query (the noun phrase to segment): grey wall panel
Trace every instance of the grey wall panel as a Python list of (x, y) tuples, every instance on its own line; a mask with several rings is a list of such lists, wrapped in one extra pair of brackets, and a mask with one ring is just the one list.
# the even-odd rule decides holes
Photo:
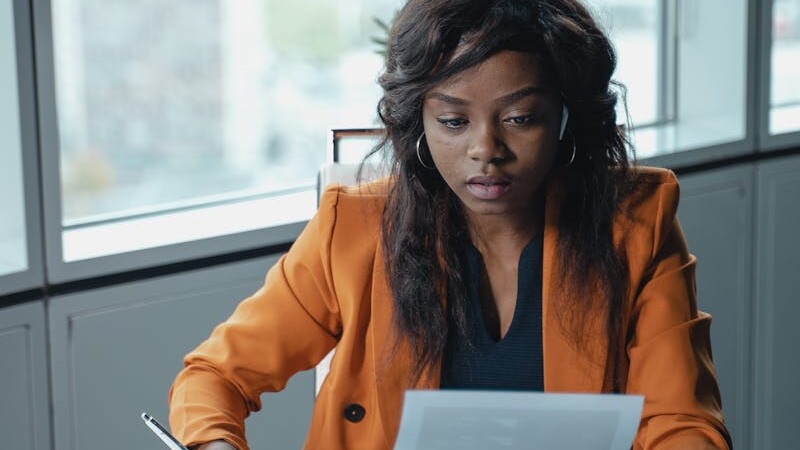
[(800, 419), (800, 356), (798, 345), (800, 336), (800, 248), (800, 158), (794, 156), (760, 164), (757, 171), (758, 188), (757, 257), (757, 287), (755, 319), (756, 327), (755, 351), (756, 355), (754, 392), (755, 404), (755, 433), (754, 448), (767, 450), (797, 448), (797, 424)]
[(711, 334), (714, 358), (721, 390), (726, 421), (737, 449), (747, 449), (750, 435), (751, 356), (752, 272), (752, 244), (753, 170), (750, 165), (681, 177), (681, 200), (679, 216), (691, 252), (697, 256), (697, 287), (699, 307), (713, 315)]
[(47, 353), (45, 332), (45, 314), (42, 300), (22, 305), (0, 309), (0, 397), (0, 446), (5, 450), (47, 450), (51, 449), (50, 434), (50, 420), (48, 412)]
[[(265, 271), (275, 261), (262, 259), (229, 265), (54, 298), (50, 310), (53, 382), (55, 449), (60, 450), (106, 450), (113, 441), (116, 448), (161, 448), (155, 437), (142, 423), (138, 415), (147, 410), (163, 422), (167, 421), (167, 395), (170, 384), (181, 367), (182, 357), (209, 335), (214, 325), (227, 318), (239, 301), (254, 292), (261, 284)], [(264, 411), (251, 416), (247, 421), (248, 436), (254, 448), (300, 448), (305, 437), (313, 401), (313, 372), (297, 375), (280, 394), (264, 394)]]

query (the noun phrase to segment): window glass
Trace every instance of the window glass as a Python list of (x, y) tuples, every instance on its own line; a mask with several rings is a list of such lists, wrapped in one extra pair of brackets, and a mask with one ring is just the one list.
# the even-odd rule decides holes
[(773, 135), (791, 131), (800, 130), (800, 63), (800, 0), (775, 0), (773, 6), (771, 72), (770, 121), (770, 131)]
[[(666, 119), (660, 111), (662, 99), (658, 73), (662, 56), (659, 44), (660, 24), (659, 0), (587, 0), (586, 2), (596, 15), (602, 27), (609, 35), (617, 52), (618, 66), (613, 78), (627, 87), (627, 104), (629, 117), (635, 126), (646, 126)], [(625, 122), (625, 110), (621, 100), (618, 109), (619, 122)]]
[(26, 249), (25, 217), (22, 172), (22, 158), (15, 39), (12, 2), (1, 2), (0, 7), (0, 210), (2, 214), (0, 221), (0, 276), (26, 270), (28, 265)]
[(54, 51), (61, 166), (63, 218), (67, 225), (92, 222), (244, 196), (278, 194), (313, 187), (317, 171), (326, 158), (330, 128), (376, 126), (375, 106), (380, 93), (375, 81), (382, 62), (378, 41), (386, 35), (378, 22), (389, 23), (402, 0), (146, 0), (53, 0)]
[[(588, 0), (589, 4), (595, 8), (613, 40), (619, 55), (619, 65), (615, 78), (628, 86), (628, 103), (631, 121), (635, 128), (632, 137), (639, 159), (738, 142), (746, 137), (746, 98), (748, 0), (710, 0), (687, 2), (668, 0)], [(618, 109), (621, 123), (625, 114)]]

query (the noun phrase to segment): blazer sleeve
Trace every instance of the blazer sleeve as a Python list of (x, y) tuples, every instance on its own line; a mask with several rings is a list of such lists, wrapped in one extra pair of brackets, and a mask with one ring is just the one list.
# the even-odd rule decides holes
[(657, 190), (655, 206), (647, 211), (651, 224), (655, 216), (649, 259), (650, 263), (633, 305), (632, 316), (632, 337), (627, 346), (629, 361), (627, 393), (644, 395), (645, 401), (641, 424), (634, 442), (634, 449), (662, 450), (671, 449), (727, 449), (731, 447), (730, 437), (723, 423), (720, 395), (712, 358), (709, 332), (712, 316), (698, 310), (695, 295), (695, 257), (689, 253), (676, 215), (679, 193), (677, 181), (670, 172), (668, 182), (661, 184)]
[(240, 303), (229, 318), (214, 329), (210, 337), (184, 358), (184, 368), (176, 377), (169, 394), (171, 428), (178, 439), (188, 446), (219, 439), (225, 440), (241, 450), (247, 449), (243, 422), (250, 412), (261, 409), (260, 394), (266, 391), (280, 391), (294, 373), (314, 367), (335, 345), (342, 326), (330, 269), (330, 251), (337, 210), (338, 190), (327, 190), (321, 200), (319, 209), (287, 253), (269, 271), (262, 287), (254, 294)]

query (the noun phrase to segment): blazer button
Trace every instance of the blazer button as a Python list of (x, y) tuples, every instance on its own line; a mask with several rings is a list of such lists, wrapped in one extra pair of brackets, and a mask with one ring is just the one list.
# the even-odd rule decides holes
[(349, 421), (353, 423), (357, 423), (364, 419), (366, 412), (365, 408), (359, 404), (354, 403), (347, 406), (344, 410), (344, 417)]

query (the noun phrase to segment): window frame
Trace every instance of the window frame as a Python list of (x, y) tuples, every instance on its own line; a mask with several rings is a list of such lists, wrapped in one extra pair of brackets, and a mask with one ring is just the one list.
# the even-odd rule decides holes
[(38, 288), (45, 282), (40, 209), (40, 201), (36, 121), (35, 85), (34, 79), (31, 17), (30, 4), (23, 0), (14, 0), (12, 4), (14, 24), (13, 29), (16, 53), (15, 58), (15, 69), (17, 73), (18, 107), (20, 130), (23, 193), (24, 199), (25, 245), (27, 260), (26, 269), (0, 276), (0, 296)]
[(676, 119), (677, 89), (676, 83), (677, 75), (677, 46), (674, 38), (676, 34), (677, 8), (676, 0), (658, 0), (657, 8), (661, 14), (658, 23), (658, 38), (657, 47), (659, 52), (656, 85), (659, 89), (657, 101), (657, 121), (654, 125), (670, 123)]

